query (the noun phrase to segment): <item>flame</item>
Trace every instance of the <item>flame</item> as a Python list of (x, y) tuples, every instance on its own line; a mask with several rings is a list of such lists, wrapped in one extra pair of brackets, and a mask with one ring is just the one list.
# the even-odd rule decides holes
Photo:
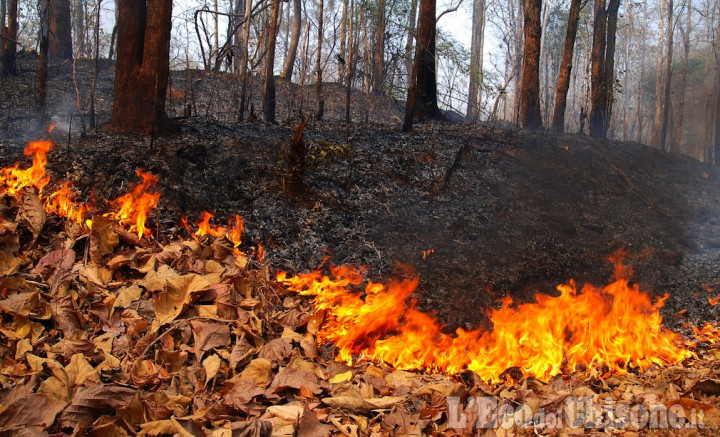
[[(216, 225), (211, 224), (210, 220), (215, 216), (209, 212), (205, 211), (200, 216), (197, 222), (195, 223), (198, 229), (192, 234), (196, 238), (206, 235), (217, 237), (225, 236), (232, 242), (234, 247), (233, 252), (236, 257), (242, 254), (239, 248), (241, 241), (242, 232), (244, 231), (244, 218), (239, 215), (235, 215), (229, 222), (228, 226)], [(186, 219), (182, 218), (183, 225), (186, 229), (190, 229)]]
[(339, 360), (350, 363), (363, 359), (387, 363), (399, 369), (424, 369), (430, 371), (456, 373), (469, 368), (486, 381), (499, 382), (505, 370), (516, 367), (525, 375), (544, 380), (564, 371), (582, 369), (601, 375), (607, 372), (625, 373), (632, 367), (647, 369), (653, 364), (666, 365), (691, 357), (693, 353), (679, 345), (679, 336), (663, 328), (659, 308), (663, 306), (665, 297), (653, 303), (648, 295), (622, 277), (622, 267), (616, 269), (617, 281), (600, 289), (587, 284), (579, 292), (573, 280), (558, 286), (559, 297), (537, 294), (535, 303), (513, 305), (511, 298), (504, 299), (501, 308), (490, 311), (489, 317), (494, 327), (492, 331), (458, 329), (452, 334), (446, 334), (434, 316), (419, 311), (414, 300), (407, 301), (417, 288), (418, 278), (413, 275), (384, 284), (368, 282), (362, 294), (358, 288), (364, 281), (365, 269), (349, 267), (331, 267), (329, 277), (317, 271), (292, 277), (283, 272), (278, 274), (278, 281), (299, 294), (313, 296), (315, 309), (326, 311), (326, 320), (317, 337), (321, 343), (334, 343)]
[(86, 217), (95, 209), (91, 204), (83, 203), (79, 203), (76, 199), (76, 195), (71, 182), (66, 180), (58, 190), (49, 195), (46, 200), (44, 206), (45, 211), (50, 214), (54, 214), (66, 218), (75, 223), (81, 226), (90, 227), (90, 221)]
[(210, 224), (210, 220), (215, 216), (209, 212), (205, 211), (200, 215), (199, 220), (195, 223), (198, 228), (194, 235), (194, 236), (198, 237), (208, 235), (215, 237), (220, 237), (225, 235), (226, 229), (224, 226), (217, 226)]
[(140, 237), (151, 236), (151, 231), (144, 225), (151, 210), (157, 206), (159, 202), (160, 196), (159, 192), (152, 193), (147, 191), (154, 187), (158, 181), (157, 177), (140, 169), (135, 172), (143, 181), (132, 188), (131, 192), (121, 196), (114, 200), (107, 202), (116, 210), (104, 215), (118, 221), (120, 225), (129, 226), (130, 231), (134, 232)]
[(49, 182), (50, 178), (46, 173), (47, 155), (48, 151), (53, 147), (53, 142), (45, 140), (40, 140), (36, 141), (32, 141), (24, 148), (24, 156), (33, 156), (32, 166), (22, 171), (18, 162), (11, 167), (0, 169), (0, 186), (9, 194), (14, 196), (25, 187), (30, 186), (37, 188), (40, 193), (43, 187)]

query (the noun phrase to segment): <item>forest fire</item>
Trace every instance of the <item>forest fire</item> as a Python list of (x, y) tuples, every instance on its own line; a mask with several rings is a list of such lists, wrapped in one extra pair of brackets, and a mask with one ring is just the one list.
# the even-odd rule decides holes
[(36, 187), (40, 192), (50, 179), (46, 174), (45, 167), (47, 163), (47, 153), (54, 146), (52, 142), (45, 140), (31, 141), (24, 150), (25, 156), (32, 156), (33, 160), (32, 165), (25, 170), (20, 170), (20, 164), (17, 163), (11, 167), (0, 170), (0, 184), (9, 195), (15, 195), (26, 186)]
[(313, 296), (315, 307), (325, 313), (325, 322), (318, 334), (320, 342), (332, 342), (338, 351), (338, 358), (348, 363), (361, 359), (387, 363), (399, 369), (417, 369), (454, 373), (470, 369), (486, 381), (499, 382), (508, 368), (519, 368), (524, 375), (546, 380), (555, 374), (583, 370), (591, 374), (624, 373), (633, 368), (644, 370), (654, 364), (669, 365), (693, 356), (692, 352), (679, 345), (679, 336), (663, 328), (659, 311), (665, 297), (652, 304), (650, 297), (636, 286), (628, 283), (620, 260), (616, 260), (616, 281), (600, 289), (587, 284), (579, 291), (573, 280), (558, 286), (559, 297), (537, 293), (535, 303), (514, 305), (511, 299), (504, 300), (501, 307), (488, 313), (494, 329), (488, 332), (458, 328), (453, 335), (446, 334), (435, 318), (420, 311), (414, 301), (406, 302), (419, 284), (416, 276), (383, 284), (368, 282), (362, 293), (358, 288), (364, 281), (364, 272), (360, 269), (345, 267), (331, 267), (329, 276), (322, 275), (319, 271), (293, 277), (281, 272), (277, 280), (302, 295)]
[(140, 237), (151, 236), (150, 230), (146, 228), (145, 223), (149, 212), (156, 207), (160, 199), (160, 192), (153, 193), (147, 192), (157, 184), (158, 180), (155, 176), (138, 169), (135, 173), (142, 179), (141, 183), (133, 187), (131, 192), (121, 196), (114, 200), (107, 202), (116, 210), (105, 215), (116, 220), (123, 226), (127, 226)]

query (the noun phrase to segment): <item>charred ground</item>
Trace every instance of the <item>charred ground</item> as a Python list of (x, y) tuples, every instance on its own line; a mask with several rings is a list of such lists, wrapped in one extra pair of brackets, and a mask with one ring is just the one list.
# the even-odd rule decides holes
[[(707, 302), (720, 288), (720, 170), (686, 157), (664, 153), (638, 144), (594, 141), (584, 136), (526, 132), (485, 126), (421, 125), (411, 134), (402, 133), (391, 117), (401, 115), (401, 108), (391, 101), (354, 93), (352, 126), (339, 123), (343, 112), (342, 87), (326, 84), (327, 122), (311, 122), (305, 133), (310, 152), (306, 178), (310, 193), (299, 203), (286, 195), (286, 154), (294, 126), (300, 115), (300, 91), (293, 98), (286, 83), (278, 94), (278, 118), (288, 120), (279, 126), (235, 122), (237, 88), (231, 76), (182, 71), (173, 75), (175, 94), (169, 101), (171, 116), (180, 114), (186, 103), (193, 105), (193, 117), (176, 121), (177, 133), (153, 138), (97, 132), (81, 137), (77, 114), (68, 140), (68, 123), (76, 98), (71, 64), (54, 66), (49, 89), (50, 109), (59, 127), (48, 136), (58, 144), (50, 154), (49, 170), (54, 184), (71, 178), (87, 197), (113, 198), (136, 179), (135, 170), (141, 167), (159, 176), (163, 192), (158, 216), (153, 219), (165, 238), (181, 232), (178, 224), (181, 214), (193, 221), (203, 210), (213, 211), (221, 222), (233, 213), (246, 217), (245, 245), (263, 244), (274, 266), (293, 271), (317, 268), (326, 256), (334, 263), (357, 263), (370, 266), (375, 279), (392, 275), (399, 261), (413, 267), (422, 280), (417, 296), (422, 309), (434, 310), (448, 326), (473, 326), (484, 322), (483, 311), (507, 293), (521, 301), (529, 301), (536, 290), (552, 293), (555, 285), (573, 278), (580, 283), (606, 284), (612, 277), (612, 266), (606, 256), (624, 247), (634, 268), (633, 281), (658, 294), (669, 293), (664, 319), (673, 325), (717, 319), (718, 310)], [(21, 151), (26, 141), (40, 135), (32, 126), (33, 61), (28, 59), (20, 76), (0, 85), (5, 98), (0, 104), (1, 152), (2, 167), (23, 159)], [(107, 121), (112, 99), (112, 65), (105, 65), (99, 79), (98, 120)], [(92, 77), (87, 66), (79, 65), (75, 76), (79, 90), (87, 89)], [(301, 100), (305, 112), (314, 106), (310, 87)], [(261, 95), (258, 86), (251, 91), (254, 102)]]

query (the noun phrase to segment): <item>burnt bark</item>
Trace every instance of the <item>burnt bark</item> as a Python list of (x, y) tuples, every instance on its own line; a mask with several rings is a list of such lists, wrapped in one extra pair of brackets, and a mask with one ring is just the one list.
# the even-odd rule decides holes
[(51, 0), (50, 6), (49, 17), (50, 34), (49, 41), (49, 59), (53, 61), (72, 59), (73, 55), (72, 50), (71, 22), (70, 7), (70, 0)]
[(612, 111), (612, 104), (614, 85), (614, 58), (617, 22), (617, 17), (620, 0), (610, 0), (606, 10), (605, 5), (605, 0), (595, 0), (594, 14), (593, 43), (591, 55), (592, 62), (591, 73), (591, 109), (589, 119), (590, 136), (597, 138), (606, 138)]
[(466, 117), (468, 121), (474, 123), (479, 121), (482, 96), (483, 74), (483, 59), (484, 39), (485, 17), (485, 0), (474, 0), (473, 5), (472, 35), (471, 38), (471, 53), (469, 82), (468, 99)]
[(40, 0), (38, 4), (40, 19), (38, 68), (36, 93), (35, 100), (36, 120), (41, 127), (45, 124), (46, 117), (47, 82), (48, 68), (48, 58), (50, 31), (50, 4), (51, 0)]
[(413, 51), (415, 36), (415, 28), (417, 13), (418, 0), (412, 0), (408, 20), (408, 31), (405, 48), (405, 64), (407, 79), (409, 83), (412, 78), (412, 71), (414, 63)]
[(0, 67), (0, 76), (7, 77), (15, 74), (16, 64), (18, 21), (18, 0), (9, 0), (7, 14), (7, 27), (3, 23), (2, 36), (2, 64)]
[(287, 57), (286, 57), (281, 76), (291, 81), (293, 73), (301, 31), (302, 18), (301, 14), (302, 10), (301, 0), (293, 0), (293, 12), (292, 35), (288, 51)]
[(683, 45), (684, 49), (682, 66), (680, 80), (680, 87), (678, 101), (678, 115), (676, 127), (672, 135), (671, 144), (673, 147), (672, 151), (680, 151), (682, 143), (683, 131), (685, 98), (687, 79), (687, 75), (689, 64), (690, 40), (690, 35), (692, 24), (692, 0), (688, 0), (686, 7), (686, 23), (683, 35)]
[(316, 72), (317, 76), (316, 83), (316, 93), (318, 102), (318, 106), (315, 118), (318, 120), (322, 120), (324, 113), (324, 99), (322, 89), (323, 76), (322, 73), (322, 53), (323, 31), (324, 0), (320, 0), (318, 7), (318, 25), (316, 67)]
[(667, 141), (668, 129), (670, 121), (671, 103), (672, 66), (673, 44), (673, 0), (668, 0), (667, 18), (668, 20), (667, 26), (668, 30), (665, 60), (664, 88), (664, 101), (662, 117), (662, 124), (660, 132), (659, 143), (662, 150), (667, 151), (670, 149)]
[(264, 120), (269, 123), (276, 123), (276, 98), (274, 72), (275, 56), (276, 42), (278, 30), (278, 18), (280, 6), (280, 0), (272, 0), (271, 7), (269, 34), (266, 43), (265, 76), (263, 100), (263, 112)]
[(540, 108), (539, 79), (540, 48), (541, 40), (541, 12), (542, 0), (524, 0), (524, 42), (520, 89), (520, 104), (519, 117), (520, 127), (526, 129), (542, 129), (542, 120)]
[(437, 103), (435, 51), (436, 27), (436, 0), (420, 0), (417, 41), (412, 78), (408, 88), (408, 94), (403, 131), (411, 130), (414, 121), (426, 119), (441, 119), (441, 115)]
[(346, 64), (346, 72), (345, 79), (346, 83), (345, 92), (345, 121), (348, 125), (351, 121), (351, 113), (350, 108), (351, 102), (352, 82), (354, 70), (353, 69), (354, 55), (353, 42), (355, 0), (350, 0), (348, 12), (346, 18), (348, 22), (348, 46)]
[(78, 58), (86, 55), (85, 38), (85, 8), (86, 10), (85, 0), (74, 0), (72, 23), (75, 46), (75, 54)]
[(118, 0), (117, 6), (119, 10), (118, 16), (117, 55), (115, 85), (115, 93), (112, 116), (107, 128), (114, 131), (134, 131), (147, 134), (165, 130), (169, 127), (165, 104), (169, 73), (169, 56), (172, 0)]
[(565, 113), (567, 105), (567, 94), (569, 90), (575, 41), (577, 35), (578, 23), (581, 10), (584, 4), (584, 0), (572, 0), (569, 12), (568, 23), (563, 50), (557, 86), (552, 124), (552, 129), (557, 132), (564, 132), (565, 117)]
[(252, 0), (245, 0), (245, 13), (243, 18), (242, 29), (240, 33), (240, 38), (238, 42), (240, 49), (240, 56), (237, 65), (240, 78), (240, 98), (238, 116), (238, 121), (243, 121), (247, 97), (247, 90), (248, 63), (249, 53), (248, 44), (250, 32), (250, 20), (252, 13)]

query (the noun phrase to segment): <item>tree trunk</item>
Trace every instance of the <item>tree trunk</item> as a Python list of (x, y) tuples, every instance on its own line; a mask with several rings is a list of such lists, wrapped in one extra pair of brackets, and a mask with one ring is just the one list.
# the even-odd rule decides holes
[(606, 46), (606, 26), (607, 20), (605, 6), (605, 0), (595, 0), (594, 7), (593, 40), (591, 55), (591, 108), (589, 118), (589, 126), (590, 136), (597, 138), (604, 138), (605, 134), (602, 106), (605, 94), (605, 66), (604, 66)]
[(49, 22), (50, 28), (49, 51), (48, 55), (50, 60), (55, 61), (73, 59), (72, 49), (71, 24), (70, 11), (70, 0), (52, 0), (51, 2)]
[(513, 117), (513, 122), (515, 126), (519, 126), (520, 107), (521, 97), (522, 64), (523, 60), (523, 49), (524, 39), (523, 35), (524, 9), (524, 0), (517, 0), (518, 11), (517, 12), (515, 21), (514, 32), (515, 40), (513, 45), (514, 49), (515, 70), (517, 73), (514, 79), (514, 86)]
[(386, 0), (378, 0), (377, 5), (377, 21), (376, 26), (373, 64), (372, 83), (372, 91), (376, 94), (380, 94), (382, 90), (382, 86), (384, 81), (385, 40), (386, 14)]
[(114, 131), (136, 131), (146, 134), (166, 130), (168, 126), (168, 119), (165, 109), (165, 103), (169, 72), (169, 56), (172, 9), (172, 0), (118, 0), (116, 5), (119, 9), (117, 45), (118, 46), (115, 79), (115, 93), (112, 116), (107, 128)]
[[(657, 69), (655, 101), (655, 111), (653, 124), (652, 141), (652, 145), (658, 148), (662, 147), (660, 140), (660, 134), (662, 121), (663, 105), (662, 97), (663, 97), (662, 77), (663, 73), (663, 63), (664, 59), (662, 55), (657, 55)], [(664, 0), (660, 0), (660, 14), (658, 36), (658, 47), (662, 46), (665, 39), (665, 26), (664, 15), (666, 2)]]
[[(408, 99), (406, 105), (406, 117), (404, 129), (408, 130), (412, 129), (412, 121), (424, 119), (440, 119), (441, 115), (437, 105), (436, 72), (436, 41), (436, 0), (420, 0), (420, 5), (418, 25), (417, 46), (415, 52), (415, 63), (413, 69), (413, 77), (408, 92)], [(409, 127), (408, 125), (408, 113), (412, 114)]]
[(248, 46), (250, 33), (250, 22), (252, 10), (252, 0), (245, 0), (245, 8), (244, 21), (242, 25), (242, 29), (239, 43), (240, 49), (240, 58), (238, 62), (238, 65), (240, 77), (240, 101), (238, 115), (238, 121), (243, 121), (246, 104), (247, 94), (247, 83), (249, 52)]
[(684, 50), (680, 81), (680, 89), (678, 93), (678, 116), (676, 128), (672, 134), (670, 142), (674, 147), (670, 150), (680, 152), (683, 136), (683, 124), (687, 75), (689, 65), (690, 35), (692, 24), (691, 18), (692, 16), (692, 0), (687, 0), (686, 21), (685, 31), (683, 35), (683, 42)]
[(664, 101), (662, 119), (662, 124), (659, 142), (660, 146), (663, 151), (669, 151), (669, 146), (667, 140), (668, 129), (670, 121), (671, 103), (672, 60), (673, 50), (673, 0), (669, 0), (667, 12), (667, 38), (665, 67), (664, 84)]
[(265, 76), (263, 100), (263, 110), (264, 120), (269, 123), (276, 123), (276, 118), (275, 110), (276, 104), (274, 70), (276, 41), (278, 30), (278, 18), (280, 6), (280, 0), (272, 0), (271, 9), (269, 33), (266, 45), (265, 64)]
[(539, 80), (540, 47), (541, 39), (541, 12), (542, 0), (524, 0), (524, 43), (521, 75), (519, 120), (521, 129), (542, 129), (542, 121), (540, 109)]
[(575, 41), (576, 40), (579, 17), (583, 3), (583, 0), (571, 0), (568, 22), (559, 74), (557, 86), (552, 124), (553, 130), (557, 132), (564, 132), (565, 114), (567, 103), (567, 94), (569, 90)]
[(408, 31), (405, 48), (405, 67), (408, 84), (411, 81), (413, 72), (412, 73), (414, 61), (413, 51), (415, 35), (415, 28), (417, 13), (418, 0), (412, 0), (409, 13), (408, 26)]
[(604, 83), (603, 88), (605, 92), (603, 97), (601, 110), (602, 110), (601, 118), (603, 121), (603, 137), (606, 137), (612, 116), (613, 98), (615, 86), (615, 62), (616, 40), (617, 22), (620, 0), (609, 0), (606, 15), (607, 19), (606, 50), (603, 61), (604, 67), (603, 79)]
[(640, 37), (641, 44), (640, 51), (640, 69), (638, 82), (637, 101), (637, 110), (636, 115), (638, 127), (637, 141), (643, 144), (644, 128), (643, 105), (644, 94), (643, 81), (644, 83), (645, 72), (644, 55), (646, 47), (646, 43), (645, 38), (647, 26), (647, 3), (644, 3), (643, 18), (643, 22)]
[(353, 66), (354, 50), (353, 43), (354, 21), (354, 14), (355, 4), (354, 0), (350, 0), (350, 2), (347, 16), (348, 24), (348, 46), (346, 64), (346, 73), (345, 78), (346, 82), (345, 107), (345, 121), (348, 125), (351, 121), (351, 113), (350, 109), (351, 103), (351, 90), (353, 74)]
[(16, 62), (18, 22), (18, 0), (9, 0), (7, 16), (7, 27), (2, 28), (2, 41), (3, 49), (2, 66), (0, 66), (0, 76), (7, 77), (15, 74), (16, 66)]
[(51, 0), (40, 0), (38, 3), (39, 9), (40, 27), (39, 36), (38, 78), (35, 101), (36, 119), (40, 127), (44, 126), (46, 118), (47, 78), (48, 70), (48, 58), (50, 31), (50, 4)]
[(323, 80), (322, 71), (322, 53), (323, 31), (324, 0), (320, 0), (318, 7), (318, 23), (317, 48), (316, 71), (317, 76), (316, 83), (316, 92), (318, 103), (318, 108), (316, 114), (316, 119), (321, 121), (324, 114), (324, 99), (322, 91), (322, 84)]
[(281, 76), (292, 82), (292, 78), (301, 31), (302, 17), (301, 18), (302, 7), (301, 0), (293, 0), (293, 11), (292, 34), (287, 56), (285, 60)]
[(468, 98), (466, 118), (470, 123), (476, 123), (480, 118), (480, 113), (482, 96), (483, 74), (484, 26), (485, 28), (485, 0), (474, 0), (473, 5), (472, 31), (471, 42), (471, 51)]
[(339, 54), (337, 55), (338, 65), (338, 83), (343, 83), (345, 71), (347, 55), (346, 45), (348, 29), (348, 0), (343, 0), (342, 13), (340, 32), (340, 41)]
[(81, 57), (86, 55), (85, 38), (85, 4), (86, 0), (74, 0), (72, 24), (75, 44), (75, 56)]

